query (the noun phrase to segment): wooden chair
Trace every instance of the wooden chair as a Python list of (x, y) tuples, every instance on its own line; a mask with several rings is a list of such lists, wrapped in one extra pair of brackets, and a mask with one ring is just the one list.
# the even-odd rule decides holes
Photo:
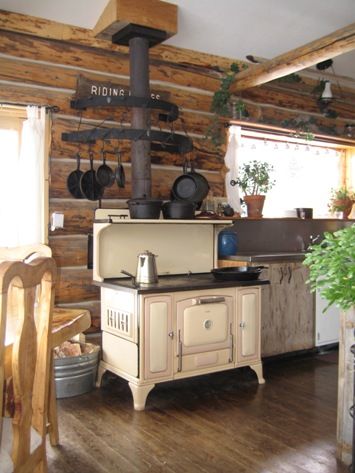
[[(90, 327), (91, 323), (91, 319), (90, 312), (85, 309), (71, 309), (54, 307), (53, 312), (52, 335), (52, 348), (58, 346), (65, 341), (79, 334)], [(44, 244), (37, 244), (35, 245), (26, 245), (18, 247), (0, 247), (0, 261), (8, 260), (17, 261), (29, 261), (34, 258), (39, 256), (46, 257), (51, 257), (52, 253), (51, 248)], [(51, 445), (55, 446), (59, 444), (59, 434), (57, 414), (55, 379), (54, 375), (53, 356), (51, 359), (51, 379), (49, 391), (48, 414), (48, 429)]]
[[(12, 401), (10, 407), (12, 411), (12, 418), (0, 417), (0, 472), (32, 473), (43, 473), (47, 471), (46, 450), (46, 418), (50, 377), (51, 351), (51, 329), (54, 298), (54, 286), (56, 278), (56, 265), (53, 258), (37, 258), (28, 264), (18, 261), (0, 263), (0, 409), (3, 413), (3, 392), (4, 380), (11, 376), (13, 384)], [(6, 332), (6, 323), (9, 317), (16, 318), (17, 325), (13, 340), (5, 340)], [(10, 370), (6, 369), (4, 361), (5, 345), (12, 343), (12, 361)]]

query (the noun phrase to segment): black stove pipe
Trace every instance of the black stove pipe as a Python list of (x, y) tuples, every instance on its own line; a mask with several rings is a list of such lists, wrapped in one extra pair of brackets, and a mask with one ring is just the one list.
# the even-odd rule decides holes
[[(141, 37), (134, 37), (129, 40), (130, 70), (130, 88), (132, 96), (146, 98), (150, 98), (149, 71), (149, 42), (147, 38)], [(138, 140), (132, 141), (131, 152), (131, 173), (132, 190), (131, 192), (132, 198), (151, 198), (151, 170), (150, 147), (150, 140)], [(132, 108), (132, 121), (131, 119), (132, 128), (150, 130), (150, 109), (140, 108)]]

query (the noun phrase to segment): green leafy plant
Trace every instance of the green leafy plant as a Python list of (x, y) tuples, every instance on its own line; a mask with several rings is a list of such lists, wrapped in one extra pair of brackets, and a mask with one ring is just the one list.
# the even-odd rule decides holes
[(338, 189), (332, 189), (331, 192), (330, 201), (328, 207), (331, 212), (344, 211), (355, 202), (355, 193), (345, 187), (341, 187)]
[(230, 182), (232, 186), (238, 185), (245, 195), (255, 195), (264, 194), (270, 190), (274, 185), (275, 181), (271, 179), (271, 173), (274, 168), (270, 163), (254, 160), (243, 164), (237, 179)]
[[(236, 75), (240, 72), (240, 66), (236, 63), (232, 63), (229, 71), (225, 73), (221, 80), (219, 89), (214, 93), (211, 104), (210, 111), (214, 113), (214, 115), (208, 128), (205, 136), (210, 139), (215, 146), (221, 146), (225, 141), (224, 125), (220, 118), (221, 117), (226, 117), (241, 118), (249, 116), (245, 103), (240, 99), (234, 100), (235, 98), (230, 91), (230, 88), (235, 79)], [(243, 68), (247, 67), (245, 64)]]
[(328, 305), (325, 310), (331, 305), (334, 304), (344, 310), (349, 309), (355, 305), (355, 224), (332, 233), (325, 232), (323, 241), (319, 244), (310, 247), (303, 263), (310, 268), (310, 276), (308, 282), (313, 293), (317, 288), (323, 297), (328, 301)]

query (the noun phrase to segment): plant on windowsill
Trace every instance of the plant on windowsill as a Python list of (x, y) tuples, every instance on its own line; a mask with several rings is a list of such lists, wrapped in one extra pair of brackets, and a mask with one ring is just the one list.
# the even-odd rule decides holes
[(345, 187), (341, 187), (338, 189), (332, 189), (331, 194), (330, 201), (328, 206), (331, 213), (342, 212), (343, 218), (347, 219), (350, 213), (351, 213), (352, 207), (355, 202), (355, 193), (349, 190)]
[(238, 185), (244, 194), (244, 201), (247, 207), (247, 211), (248, 217), (255, 218), (261, 218), (265, 199), (265, 194), (274, 186), (275, 181), (271, 179), (271, 174), (274, 168), (270, 163), (254, 160), (243, 164), (236, 180), (231, 180), (230, 184), (233, 186)]
[(309, 267), (310, 271), (309, 282), (311, 287), (311, 291), (319, 290), (321, 295), (328, 301), (328, 305), (324, 311), (331, 305), (335, 304), (343, 310), (348, 310), (355, 306), (355, 223), (352, 226), (341, 229), (333, 233), (325, 232), (323, 242), (309, 247), (308, 252), (304, 260), (304, 264)]

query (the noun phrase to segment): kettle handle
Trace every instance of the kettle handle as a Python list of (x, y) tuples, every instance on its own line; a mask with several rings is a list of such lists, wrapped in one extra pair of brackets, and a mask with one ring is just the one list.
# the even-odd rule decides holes
[(131, 277), (132, 281), (132, 285), (135, 287), (137, 286), (136, 283), (136, 277), (132, 274), (127, 271), (123, 270), (121, 270), (121, 273), (126, 275), (130, 277)]

